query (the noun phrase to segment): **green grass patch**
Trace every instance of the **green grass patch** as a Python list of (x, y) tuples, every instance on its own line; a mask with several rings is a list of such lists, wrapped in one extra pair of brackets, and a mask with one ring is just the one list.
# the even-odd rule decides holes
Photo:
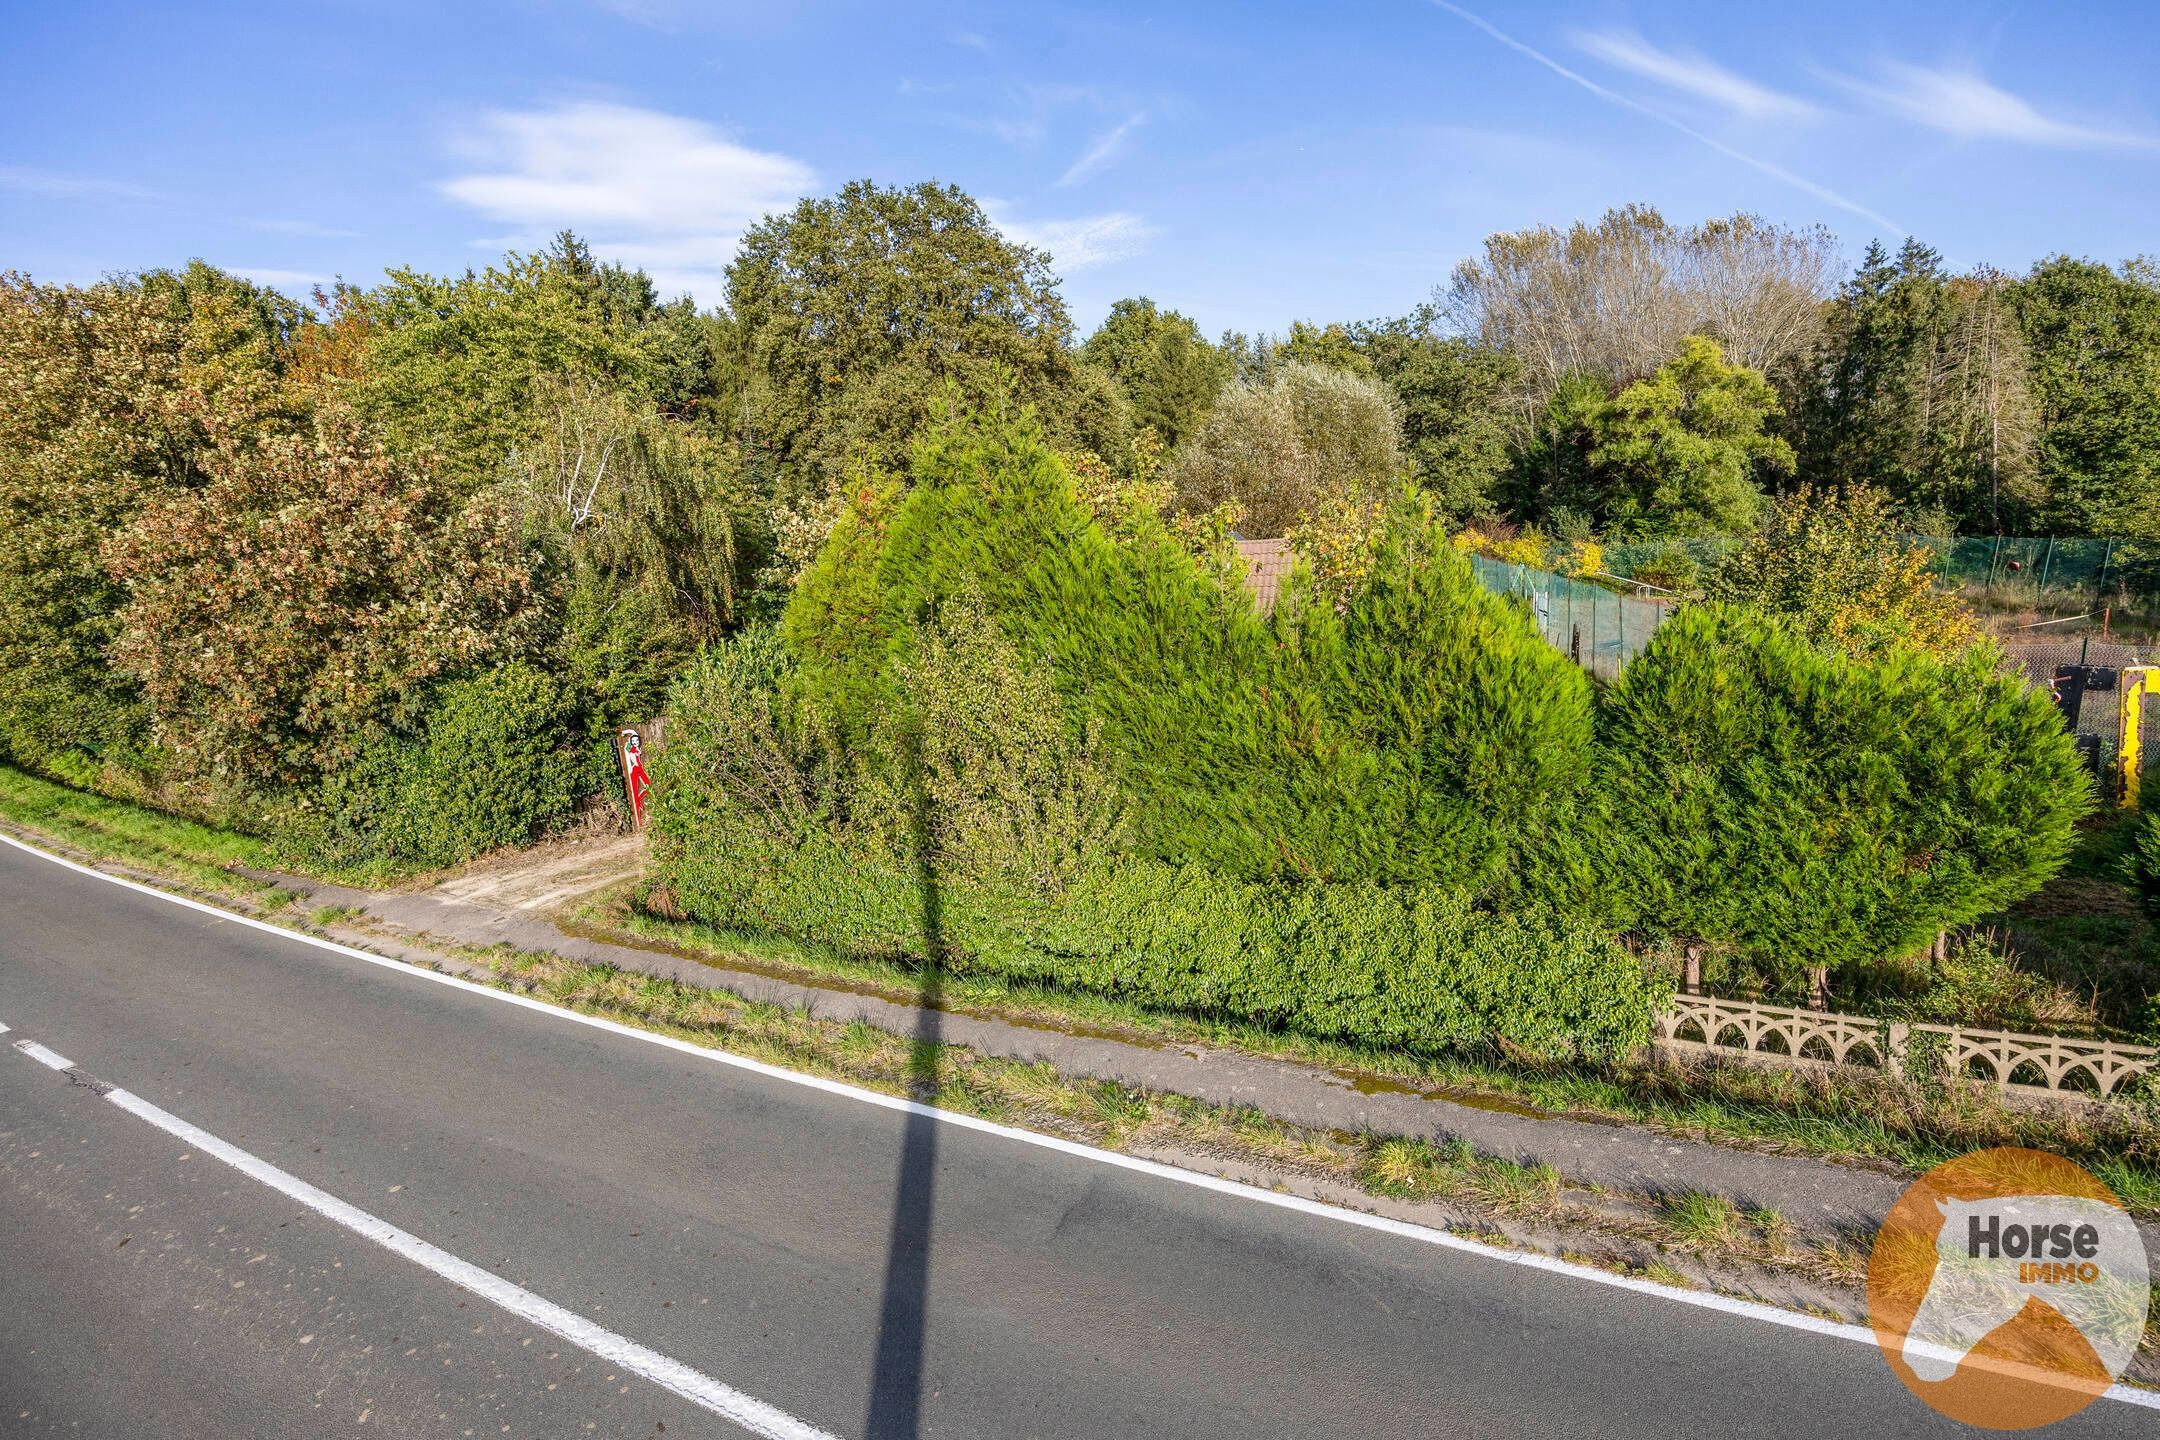
[(160, 875), (195, 890), (242, 900), (255, 909), (279, 910), (297, 897), (273, 883), (241, 874), (243, 870), (278, 870), (347, 885), (382, 885), (416, 873), (412, 867), (375, 859), (358, 866), (331, 866), (305, 861), (290, 848), (260, 835), (70, 785), (0, 763), (0, 821), (47, 838), (62, 847)]
[(67, 847), (171, 877), (195, 889), (247, 900), (250, 904), (273, 909), (291, 897), (273, 884), (237, 873), (241, 868), (270, 869), (278, 860), (270, 845), (258, 838), (59, 784), (0, 764), (0, 820), (50, 838)]
[(2021, 966), (2047, 979), (2084, 1010), (2097, 1030), (2112, 1037), (2152, 1041), (2160, 1038), (2153, 1028), (2160, 1013), (2160, 934), (2143, 910), (2126, 868), (2135, 843), (2138, 812), (2108, 807), (2079, 826), (2077, 845), (2062, 872), (2040, 890), (1998, 919)]
[(1663, 1207), (1666, 1223), (1683, 1243), (1693, 1246), (1727, 1247), (1748, 1238), (1749, 1229), (1738, 1206), (1726, 1196), (1690, 1191), (1667, 1197)]

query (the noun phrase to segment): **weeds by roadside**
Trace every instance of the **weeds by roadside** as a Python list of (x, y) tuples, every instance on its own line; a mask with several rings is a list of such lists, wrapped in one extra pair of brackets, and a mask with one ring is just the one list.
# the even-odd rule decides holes
[(276, 859), (267, 845), (255, 838), (54, 783), (5, 766), (0, 766), (0, 819), (47, 835), (70, 847), (170, 875), (200, 891), (241, 898), (259, 906), (269, 900), (278, 887), (238, 873), (243, 868), (270, 868)]

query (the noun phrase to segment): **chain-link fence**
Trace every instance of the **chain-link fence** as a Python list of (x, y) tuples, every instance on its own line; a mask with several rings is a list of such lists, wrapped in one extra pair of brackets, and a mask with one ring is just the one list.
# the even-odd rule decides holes
[[(2160, 547), (2115, 539), (2035, 537), (1966, 537), (1906, 535), (1900, 539), (1929, 553), (1935, 583), (1987, 608), (2059, 615), (2116, 612), (2117, 624), (2160, 621)], [(1670, 589), (1687, 590), (1739, 542), (1729, 536), (1614, 543), (1603, 548), (1604, 566), (1611, 574)]]
[[(2111, 799), (2120, 794), (2119, 764), (2122, 718), (2121, 669), (2154, 660), (2156, 648), (2067, 636), (2058, 638), (2014, 639), (2004, 642), (2004, 652), (2035, 685), (2073, 691), (2077, 713), (2074, 731), (2101, 781), (2104, 796)], [(2139, 728), (2142, 773), (2148, 776), (2160, 775), (2160, 715), (2147, 703)], [(2058, 688), (2056, 677), (2070, 667), (2084, 668), (2088, 679), (2083, 686), (2075, 676)]]
[(1651, 637), (1668, 616), (1672, 607), (1655, 601), (1629, 598), (1602, 587), (1543, 570), (1504, 562), (1480, 555), (1470, 557), (1479, 582), (1496, 593), (1519, 596), (1527, 601), (1545, 639), (1604, 681), (1616, 680), (1622, 666), (1645, 648)]

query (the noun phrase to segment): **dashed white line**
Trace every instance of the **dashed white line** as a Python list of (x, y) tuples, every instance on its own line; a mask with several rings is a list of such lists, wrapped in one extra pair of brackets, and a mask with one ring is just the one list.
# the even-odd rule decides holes
[[(106, 1090), (103, 1098), (199, 1152), (207, 1154), (341, 1226), (509, 1312), (730, 1421), (765, 1440), (836, 1440), (831, 1434), (674, 1359), (608, 1329), (352, 1205), (122, 1088)], [(30, 1040), (17, 1040), (14, 1048), (56, 1071), (74, 1068), (66, 1058)]]
[(64, 1071), (71, 1068), (73, 1062), (37, 1042), (27, 1039), (13, 1041), (14, 1048), (48, 1068), (58, 1071)]
[[(1543, 1254), (1506, 1250), (1430, 1227), (1329, 1204), (1110, 1151), (802, 1073), (669, 1036), (646, 1031), (276, 925), (94, 869), (0, 833), (0, 842), (80, 874), (276, 937), (582, 1025), (781, 1081), (1114, 1167), (1280, 1209), (1294, 1211), (1504, 1263), (1791, 1329), (1876, 1346), (1873, 1329), (1711, 1292), (1684, 1290)], [(2160, 1411), (2160, 1394), (2117, 1383), (2103, 1398)]]

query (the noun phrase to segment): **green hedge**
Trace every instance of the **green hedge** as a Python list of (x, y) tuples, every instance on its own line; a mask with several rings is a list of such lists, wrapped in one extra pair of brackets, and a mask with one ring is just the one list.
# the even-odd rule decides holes
[(1426, 1052), (1496, 1040), (1540, 1055), (1613, 1054), (1644, 1044), (1672, 989), (1603, 932), (1538, 912), (1496, 915), (1478, 910), (1461, 891), (1364, 883), (1285, 885), (1240, 880), (1202, 867), (1129, 858), (1105, 865), (1051, 897), (1023, 888), (944, 881), (903, 859), (817, 831), (792, 848), (765, 845), (748, 828), (684, 831), (663, 806), (662, 832), (673, 841), (660, 872), (684, 911), (724, 928), (792, 935), (863, 955), (924, 960), (937, 953), (949, 969), (1116, 996), (1159, 1008), (1241, 1020), (1322, 1037)]
[(492, 849), (523, 843), (571, 810), (582, 779), (580, 757), (569, 745), (571, 698), (559, 679), (520, 661), (440, 686), (426, 708), (426, 730), (418, 739), (382, 733), (363, 746), (353, 761), (325, 778), (313, 805), (293, 822), (291, 839), (305, 851), (333, 865), (447, 866)]
[[(1535, 1053), (1616, 1052), (1642, 1043), (1670, 991), (1603, 931), (1536, 910), (1495, 916), (1457, 887), (1267, 881), (1120, 852), (1114, 803), (1084, 736), (1056, 747), (1041, 722), (1055, 701), (988, 626), (968, 610), (916, 638), (900, 710), (914, 717), (913, 788), (889, 765), (865, 767), (800, 692), (787, 650), (770, 635), (752, 634), (714, 649), (677, 686), (668, 751), (655, 762), (655, 871), (685, 912), (726, 928), (787, 934), (861, 954), (940, 961), (954, 968), (1359, 1042), (1427, 1051), (1497, 1039)], [(993, 712), (1007, 718), (994, 735), (979, 721)]]
[(963, 597), (975, 596), (1009, 641), (1056, 686), (1073, 729), (1096, 728), (1130, 806), (1130, 849), (1170, 864), (1200, 863), (1244, 878), (1463, 886), (1485, 897), (1511, 890), (1532, 837), (1563, 820), (1591, 773), (1592, 690), (1582, 671), (1543, 641), (1525, 607), (1481, 588), (1438, 519), (1411, 502), (1392, 508), (1364, 578), (1343, 607), (1294, 585), (1270, 617), (1259, 616), (1241, 582), (1150, 516), (1133, 516), (1114, 537), (1077, 498), (1071, 474), (1025, 417), (965, 419), (934, 433), (916, 451), (910, 488), (867, 486), (791, 599), (782, 628), (805, 690), (852, 751), (873, 753), (912, 703), (902, 675), (918, 627)]
[(1640, 1043), (1668, 992), (1614, 936), (1705, 942), (1779, 981), (1896, 955), (2030, 892), (2061, 864), (2090, 795), (2073, 748), (2048, 705), (1982, 650), (1948, 663), (1895, 644), (1861, 659), (1819, 649), (1773, 618), (1705, 605), (1678, 615), (1603, 696), (1540, 636), (1522, 607), (1484, 592), (1413, 495), (1385, 514), (1358, 582), (1337, 602), (1295, 577), (1272, 615), (1259, 616), (1231, 575), (1145, 513), (1104, 526), (1077, 497), (1071, 474), (1024, 416), (955, 421), (918, 448), (909, 487), (869, 482), (795, 593), (779, 630), (716, 646), (671, 694), (671, 747), (656, 776), (659, 873), (688, 912), (708, 921), (1369, 1043), (1428, 1049), (1497, 1038), (1528, 1050), (1609, 1052)]

